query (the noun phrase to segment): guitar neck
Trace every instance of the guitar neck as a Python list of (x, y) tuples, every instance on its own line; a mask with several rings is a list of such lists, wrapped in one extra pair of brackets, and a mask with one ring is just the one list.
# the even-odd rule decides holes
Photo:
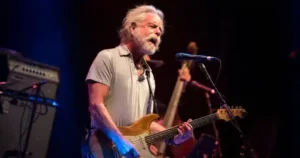
[[(178, 126), (174, 126), (174, 127), (168, 129), (164, 131), (152, 134), (145, 137), (146, 142), (149, 144), (154, 144), (173, 137), (178, 134), (177, 127), (178, 129)], [(215, 120), (219, 119), (219, 118), (216, 112), (212, 114), (208, 115), (194, 120), (190, 123), (193, 128), (194, 129), (195, 129), (210, 123)]]

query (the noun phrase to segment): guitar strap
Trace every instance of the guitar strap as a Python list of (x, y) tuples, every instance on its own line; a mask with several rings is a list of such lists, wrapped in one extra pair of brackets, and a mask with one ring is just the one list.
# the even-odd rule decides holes
[(146, 76), (148, 85), (149, 86), (150, 96), (149, 100), (152, 99), (153, 103), (153, 109), (154, 107), (153, 112), (154, 112), (159, 115), (159, 112), (156, 100), (154, 97), (154, 96), (151, 85), (150, 80), (150, 67), (145, 60), (144, 58), (143, 61), (146, 66), (145, 72), (147, 77)]

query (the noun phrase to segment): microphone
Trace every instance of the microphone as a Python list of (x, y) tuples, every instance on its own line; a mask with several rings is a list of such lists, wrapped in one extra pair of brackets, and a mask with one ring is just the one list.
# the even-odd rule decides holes
[(198, 55), (193, 55), (185, 53), (180, 53), (182, 52), (176, 54), (176, 59), (180, 61), (185, 60), (194, 60), (200, 62), (207, 61), (211, 61), (216, 59), (218, 58), (210, 56)]
[(197, 82), (197, 81), (194, 80), (190, 82), (190, 84), (199, 88), (210, 93), (211, 94), (215, 94), (215, 90), (204, 85)]
[(145, 76), (144, 75), (140, 75), (142, 76), (139, 76), (138, 81), (141, 82), (145, 80)]

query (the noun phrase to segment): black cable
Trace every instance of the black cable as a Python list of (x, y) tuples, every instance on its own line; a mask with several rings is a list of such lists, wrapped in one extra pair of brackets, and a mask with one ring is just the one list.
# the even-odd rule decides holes
[(219, 67), (217, 77), (216, 75), (215, 85), (217, 85), (218, 80), (220, 76), (220, 74), (222, 67), (222, 63), (220, 59), (216, 58), (217, 59), (219, 63)]
[[(21, 156), (20, 152), (22, 151), (22, 134), (23, 136), (22, 132), (23, 124), (23, 120), (25, 120), (24, 117), (26, 109), (26, 106), (23, 107), (23, 112), (22, 112), (20, 124), (19, 131), (19, 135), (18, 144), (15, 149), (19, 152), (17, 152), (17, 157), (20, 158)], [(19, 150), (19, 151), (17, 150), (18, 148)]]
[[(22, 106), (24, 106), (23, 111), (21, 117), (19, 132), (19, 141), (17, 146), (16, 147), (16, 151), (18, 148), (20, 152), (16, 152), (18, 153), (17, 156), (19, 158), (21, 158), (21, 151), (23, 151), (22, 142), (22, 140), (27, 131), (29, 127), (28, 124), (29, 124), (30, 112), (28, 112), (27, 120), (25, 124), (25, 127), (27, 124), (27, 126), (22, 132), (23, 124), (23, 120), (25, 120), (24, 115), (27, 107), (29, 110), (30, 111), (32, 109), (28, 103), (27, 100), (26, 103)], [(46, 109), (44, 113), (38, 112), (36, 112), (37, 115), (33, 121), (33, 123), (35, 123), (39, 117), (40, 115), (44, 115), (47, 114), (48, 110), (48, 106), (46, 104), (45, 107), (46, 105)], [(45, 96), (43, 92), (41, 90), (40, 94), (41, 93), (44, 98), (45, 98)], [(40, 105), (40, 109), (41, 111), (42, 104), (38, 104)]]
[[(220, 59), (216, 58), (215, 58), (219, 63), (219, 65), (218, 72), (216, 77), (215, 82), (212, 81), (214, 84), (216, 86), (219, 79), (222, 68), (222, 61)], [(227, 98), (224, 94), (220, 93), (224, 99), (228, 99)]]
[[(45, 101), (45, 96), (43, 92), (41, 90), (40, 94), (41, 93), (43, 97), (43, 100), (45, 104), (39, 104), (40, 108), (40, 111), (38, 112), (37, 113), (43, 116), (47, 114), (48, 110), (48, 107), (46, 102)], [(40, 112), (42, 108), (41, 109), (42, 105), (45, 105), (46, 109), (45, 107), (45, 112), (41, 113), (43, 112)], [(26, 106), (30, 109), (31, 109), (33, 108), (28, 105)]]
[[(17, 157), (19, 158), (22, 156), (20, 155), (23, 150), (22, 147), (23, 149), (22, 144), (22, 140), (25, 133), (28, 129), (28, 125), (22, 132), (23, 125), (24, 123), (22, 122), (26, 119), (23, 117), (25, 117), (26, 108), (28, 108), (27, 102), (22, 106), (24, 107), (23, 110), (20, 123), (19, 134), (18, 144), (15, 148), (15, 150), (17, 150), (18, 152), (17, 153)], [(30, 112), (29, 112), (27, 116), (27, 120), (26, 120), (25, 127), (28, 123), (29, 125)], [(34, 120), (36, 121), (38, 117)], [(19, 149), (19, 151), (18, 150), (17, 149)]]
[[(39, 114), (43, 116), (47, 114), (48, 112), (48, 105), (46, 103), (44, 105), (46, 108), (44, 113), (39, 112)], [(46, 98), (43, 92), (42, 93), (42, 89), (40, 92), (41, 93), (44, 100), (45, 103), (45, 97)], [(40, 112), (42, 108), (41, 109), (42, 105), (41, 103), (40, 106)]]

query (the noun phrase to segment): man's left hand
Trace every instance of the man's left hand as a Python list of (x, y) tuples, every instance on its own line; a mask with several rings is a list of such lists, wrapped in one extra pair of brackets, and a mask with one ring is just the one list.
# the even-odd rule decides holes
[(192, 120), (190, 119), (186, 122), (185, 122), (178, 127), (178, 131), (180, 133), (174, 137), (174, 142), (175, 144), (179, 144), (187, 140), (193, 136), (193, 129), (190, 123)]

